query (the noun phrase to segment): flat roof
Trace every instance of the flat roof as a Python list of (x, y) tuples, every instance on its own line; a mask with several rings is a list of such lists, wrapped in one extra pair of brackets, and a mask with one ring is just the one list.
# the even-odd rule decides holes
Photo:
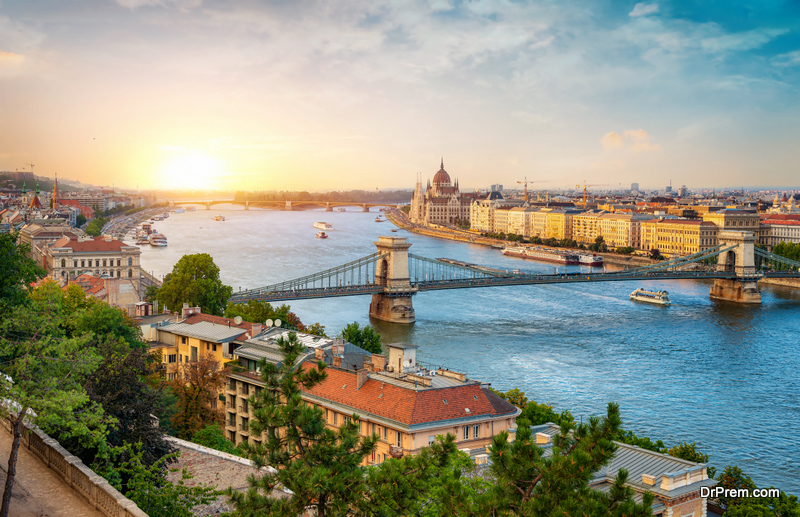
[(209, 322), (202, 322), (194, 324), (176, 323), (161, 326), (160, 330), (165, 331), (184, 336), (192, 337), (212, 342), (222, 343), (231, 342), (246, 331), (242, 328), (231, 326), (221, 325)]

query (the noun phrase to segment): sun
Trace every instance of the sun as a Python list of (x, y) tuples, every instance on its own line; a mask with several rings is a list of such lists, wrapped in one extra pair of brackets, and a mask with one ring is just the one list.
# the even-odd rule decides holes
[(221, 161), (203, 152), (197, 151), (183, 151), (180, 155), (173, 158), (166, 163), (161, 170), (160, 179), (165, 187), (179, 189), (212, 189), (219, 183), (224, 172)]

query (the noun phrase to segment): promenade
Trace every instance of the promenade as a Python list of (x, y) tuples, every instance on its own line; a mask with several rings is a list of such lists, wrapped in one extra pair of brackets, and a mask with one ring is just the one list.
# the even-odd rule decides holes
[[(16, 517), (104, 517), (103, 513), (93, 508), (86, 499), (66, 485), (58, 474), (44, 465), (41, 460), (21, 445), (17, 462), (15, 482), (12, 492), (12, 501), (9, 515)], [(12, 437), (4, 428), (0, 430), (0, 495), (4, 490), (8, 457), (12, 443)]]

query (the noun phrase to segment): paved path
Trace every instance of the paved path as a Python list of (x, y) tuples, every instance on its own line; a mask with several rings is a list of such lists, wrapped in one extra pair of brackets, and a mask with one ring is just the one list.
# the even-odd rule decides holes
[[(46, 467), (36, 455), (21, 446), (16, 467), (17, 474), (12, 492), (12, 502), (9, 514), (16, 517), (103, 517), (102, 513), (91, 506), (88, 501), (65, 485), (61, 477), (52, 470)], [(12, 443), (12, 437), (4, 427), (0, 427), (0, 502), (4, 489), (8, 459)]]

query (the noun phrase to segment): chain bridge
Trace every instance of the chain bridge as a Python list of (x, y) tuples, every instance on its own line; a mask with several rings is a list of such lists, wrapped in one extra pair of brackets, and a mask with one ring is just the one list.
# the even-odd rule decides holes
[(411, 245), (404, 237), (378, 237), (375, 253), (336, 267), (272, 285), (240, 291), (229, 300), (235, 303), (244, 303), (253, 299), (271, 302), (359, 295), (371, 295), (370, 316), (394, 323), (413, 323), (416, 319), (411, 299), (416, 293), (435, 290), (547, 284), (692, 279), (713, 279), (710, 297), (741, 303), (761, 303), (757, 282), (762, 278), (800, 278), (800, 263), (755, 247), (755, 238), (751, 232), (735, 231), (721, 231), (718, 245), (694, 254), (641, 267), (612, 272), (593, 270), (586, 268), (582, 271), (547, 274), (519, 269), (500, 269), (443, 258), (427, 258), (408, 252)]

